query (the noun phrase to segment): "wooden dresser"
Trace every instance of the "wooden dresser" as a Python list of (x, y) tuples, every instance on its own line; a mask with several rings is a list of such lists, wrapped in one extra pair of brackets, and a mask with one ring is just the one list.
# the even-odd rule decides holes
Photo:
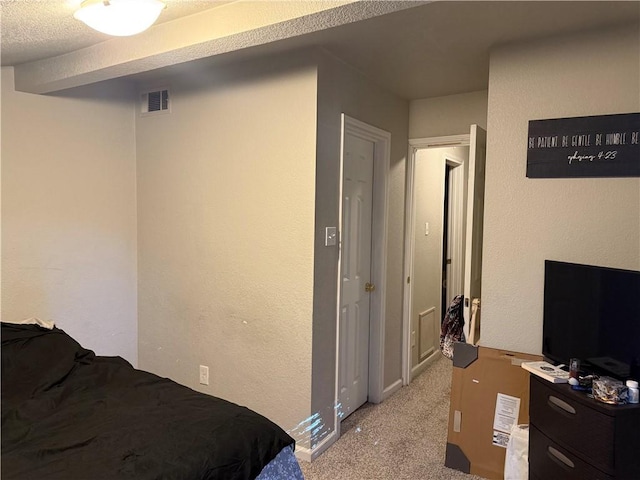
[(640, 405), (608, 405), (590, 398), (583, 392), (572, 390), (568, 384), (554, 384), (531, 374), (530, 379), (530, 407), (529, 480), (604, 480), (617, 479), (640, 480)]

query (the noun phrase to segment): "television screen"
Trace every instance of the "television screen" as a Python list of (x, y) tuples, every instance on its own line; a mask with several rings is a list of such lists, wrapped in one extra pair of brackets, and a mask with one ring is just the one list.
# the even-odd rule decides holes
[(542, 352), (545, 358), (554, 363), (568, 365), (570, 358), (579, 358), (584, 370), (621, 379), (638, 378), (640, 359), (640, 272), (634, 271), (546, 260), (545, 266), (543, 329), (543, 345)]

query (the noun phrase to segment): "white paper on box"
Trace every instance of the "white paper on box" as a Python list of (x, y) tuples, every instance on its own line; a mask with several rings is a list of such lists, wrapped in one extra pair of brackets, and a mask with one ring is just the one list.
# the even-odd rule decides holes
[(520, 398), (498, 393), (497, 396), (493, 428), (493, 445), (499, 446), (505, 448), (512, 428), (518, 421), (520, 405)]

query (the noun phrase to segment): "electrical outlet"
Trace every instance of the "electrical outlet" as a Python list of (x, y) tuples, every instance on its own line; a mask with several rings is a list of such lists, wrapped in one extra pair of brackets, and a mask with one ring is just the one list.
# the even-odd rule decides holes
[(208, 366), (200, 365), (199, 368), (199, 383), (203, 385), (209, 385), (209, 368)]

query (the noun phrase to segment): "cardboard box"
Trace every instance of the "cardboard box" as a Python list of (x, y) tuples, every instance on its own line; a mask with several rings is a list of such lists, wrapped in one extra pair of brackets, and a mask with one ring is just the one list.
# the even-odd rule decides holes
[(504, 466), (509, 426), (517, 419), (517, 424), (528, 424), (529, 412), (529, 372), (519, 366), (524, 361), (542, 360), (540, 356), (481, 347), (458, 342), (454, 347), (454, 352), (448, 435), (445, 466), (490, 479), (502, 480), (504, 475)]

